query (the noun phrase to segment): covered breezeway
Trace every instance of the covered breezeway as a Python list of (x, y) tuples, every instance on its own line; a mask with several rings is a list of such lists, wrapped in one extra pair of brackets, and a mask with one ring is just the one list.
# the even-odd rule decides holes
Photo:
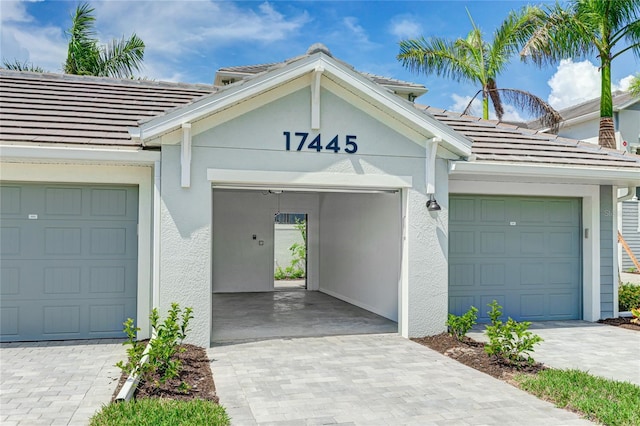
[[(402, 189), (326, 189), (273, 186), (269, 188), (235, 187), (217, 187), (214, 182), (212, 197), (212, 342), (258, 338), (390, 332), (398, 332), (402, 245)], [(307, 214), (307, 290), (274, 291), (274, 215), (293, 212)]]

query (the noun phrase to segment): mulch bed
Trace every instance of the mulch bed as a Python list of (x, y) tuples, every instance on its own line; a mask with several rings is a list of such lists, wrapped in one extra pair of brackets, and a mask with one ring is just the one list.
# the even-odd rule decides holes
[(636, 324), (631, 322), (631, 318), (624, 318), (621, 317), (617, 318), (610, 318), (598, 320), (598, 323), (624, 328), (637, 331), (640, 331), (640, 324)]
[[(460, 342), (446, 332), (438, 335), (411, 339), (411, 340), (435, 350), (468, 366), (502, 380), (510, 381), (514, 374), (519, 373), (536, 373), (547, 368), (541, 362), (530, 366), (525, 364), (515, 366), (508, 364), (501, 359), (494, 357), (490, 357), (484, 350), (484, 343), (476, 341), (465, 336)], [(631, 318), (607, 318), (609, 319), (599, 320), (598, 323), (616, 326), (636, 331), (640, 331), (640, 325), (631, 322)], [(532, 354), (535, 359), (535, 352)]]
[(509, 364), (498, 358), (488, 356), (484, 349), (484, 343), (476, 341), (467, 337), (463, 338), (463, 341), (458, 341), (447, 333), (443, 333), (438, 335), (411, 339), (411, 340), (435, 350), (468, 366), (502, 380), (509, 381), (517, 373), (536, 373), (546, 368), (543, 364), (537, 363), (530, 365), (524, 364), (516, 366)]
[[(205, 399), (218, 403), (218, 399), (208, 357), (204, 348), (188, 344), (183, 344), (179, 346), (185, 351), (179, 351), (177, 357), (182, 363), (182, 370), (179, 376), (162, 384), (159, 388), (155, 387), (152, 382), (140, 382), (134, 395), (135, 398), (162, 398), (178, 400)], [(118, 385), (112, 397), (112, 403), (129, 375), (123, 373), (120, 378)], [(180, 392), (179, 387), (183, 381), (191, 387), (187, 392)]]

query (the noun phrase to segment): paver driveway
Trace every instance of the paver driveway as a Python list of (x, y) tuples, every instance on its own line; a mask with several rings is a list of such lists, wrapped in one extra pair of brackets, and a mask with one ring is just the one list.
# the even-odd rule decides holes
[(126, 354), (121, 340), (108, 340), (90, 340), (59, 342), (6, 343), (0, 344), (0, 423), (4, 426), (17, 424), (26, 425), (54, 424), (59, 425), (86, 425), (90, 417), (104, 404), (109, 402), (121, 372), (113, 365), (124, 358)]
[(572, 413), (556, 408), (512, 386), (456, 362), (436, 352), (394, 334), (380, 334), (266, 340), (211, 347), (208, 351), (220, 402), (226, 407), (234, 425), (273, 424), (283, 425), (330, 424), (387, 425), (517, 425), (568, 425), (591, 424)]

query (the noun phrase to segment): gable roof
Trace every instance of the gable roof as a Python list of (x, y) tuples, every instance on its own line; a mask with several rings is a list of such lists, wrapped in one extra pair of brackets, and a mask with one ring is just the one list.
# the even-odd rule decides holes
[[(221, 86), (227, 84), (224, 79), (233, 77), (242, 78), (248, 77), (265, 72), (281, 65), (283, 63), (266, 63), (268, 64), (246, 65), (242, 66), (224, 67), (219, 69), (216, 74), (214, 85)], [(415, 92), (416, 97), (422, 95), (428, 91), (426, 87), (421, 84), (377, 75), (365, 72), (359, 72), (363, 75), (378, 84), (391, 89), (399, 89), (405, 92)], [(344, 65), (352, 69), (354, 68), (349, 65), (341, 61)], [(286, 61), (284, 63), (300, 58), (300, 56)]]
[[(575, 122), (580, 122), (594, 118), (599, 117), (600, 107), (600, 96), (599, 97), (574, 105), (558, 111), (563, 120), (561, 124), (567, 124)], [(615, 91), (612, 94), (613, 107), (614, 111), (623, 110), (636, 103), (640, 102), (640, 98), (632, 96), (630, 92)], [(541, 129), (548, 130), (548, 128), (541, 125), (540, 120), (533, 120), (526, 123), (527, 128), (539, 130)]]
[(154, 116), (172, 108), (189, 103), (216, 90), (214, 86), (158, 82), (143, 80), (119, 79), (12, 71), (0, 69), (0, 141), (18, 143), (44, 143), (89, 145), (119, 147), (138, 147), (139, 143), (131, 139), (128, 128), (136, 125), (141, 120)]
[[(132, 136), (148, 141), (179, 129), (184, 124), (200, 120), (246, 101), (252, 100), (261, 94), (271, 92), (295, 80), (316, 74), (322, 77), (329, 85), (361, 105), (366, 105), (373, 114), (382, 114), (391, 119), (387, 125), (409, 131), (421, 144), (434, 137), (442, 139), (441, 146), (456, 155), (465, 157), (470, 154), (471, 141), (430, 116), (416, 111), (413, 103), (394, 95), (384, 88), (333, 57), (324, 45), (314, 44), (305, 54), (278, 64), (265, 71), (220, 88), (217, 92), (203, 97), (184, 107), (176, 108), (162, 115), (140, 123), (137, 129), (132, 129)], [(312, 83), (309, 79), (305, 84), (309, 87)]]
[[(120, 148), (141, 148), (141, 141), (131, 138), (128, 128), (144, 122), (174, 118), (184, 112), (185, 108), (195, 109), (209, 105), (215, 96), (242, 95), (240, 89), (268, 80), (280, 78), (292, 67), (305, 67), (311, 70), (318, 63), (306, 56), (294, 63), (282, 65), (272, 72), (223, 88), (213, 86), (34, 73), (0, 70), (0, 142), (4, 144), (63, 145), (106, 146)], [(640, 169), (640, 156), (603, 148), (599, 146), (536, 131), (424, 106), (415, 105), (378, 89), (377, 96), (403, 108), (409, 108), (435, 127), (457, 136), (458, 140), (472, 142), (471, 152), (476, 159), (465, 164), (506, 165), (536, 165), (560, 168), (579, 168), (583, 170), (608, 169), (635, 174), (637, 182)], [(366, 78), (355, 73), (347, 75), (361, 85), (376, 85)], [(345, 72), (339, 67), (333, 72)]]

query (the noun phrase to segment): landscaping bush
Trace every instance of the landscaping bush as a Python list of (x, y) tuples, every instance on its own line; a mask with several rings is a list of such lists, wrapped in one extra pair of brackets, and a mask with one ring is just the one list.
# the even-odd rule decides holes
[(457, 316), (453, 314), (449, 313), (448, 315), (448, 319), (446, 323), (448, 327), (449, 334), (454, 337), (460, 342), (468, 332), (476, 323), (477, 319), (477, 315), (478, 309), (473, 306), (472, 305), (467, 312), (461, 316)]
[(539, 336), (527, 330), (531, 324), (530, 322), (518, 322), (509, 317), (505, 324), (499, 319), (502, 315), (502, 306), (499, 305), (495, 299), (491, 304), (487, 305), (492, 309), (487, 313), (491, 320), (491, 325), (486, 325), (486, 330), (489, 341), (485, 346), (485, 350), (489, 356), (495, 355), (512, 365), (517, 366), (523, 362), (530, 365), (535, 362), (529, 353), (534, 351), (534, 345), (544, 340)]
[[(164, 322), (160, 322), (160, 317), (155, 307), (150, 316), (151, 326), (155, 337), (149, 343), (148, 359), (146, 363), (142, 363), (145, 346), (136, 340), (139, 328), (134, 326), (134, 320), (130, 318), (124, 323), (124, 331), (129, 339), (122, 344), (131, 346), (127, 350), (128, 360), (125, 364), (122, 360), (115, 365), (127, 374), (137, 373), (142, 381), (152, 381), (156, 387), (179, 375), (182, 367), (181, 362), (173, 358), (186, 336), (189, 321), (193, 318), (192, 308), (185, 308), (183, 312), (177, 303), (173, 303)], [(187, 384), (182, 383), (184, 390), (188, 390)]]
[(636, 285), (629, 283), (623, 283), (619, 285), (618, 299), (619, 297), (619, 311), (630, 311), (634, 308), (640, 308), (640, 285)]

